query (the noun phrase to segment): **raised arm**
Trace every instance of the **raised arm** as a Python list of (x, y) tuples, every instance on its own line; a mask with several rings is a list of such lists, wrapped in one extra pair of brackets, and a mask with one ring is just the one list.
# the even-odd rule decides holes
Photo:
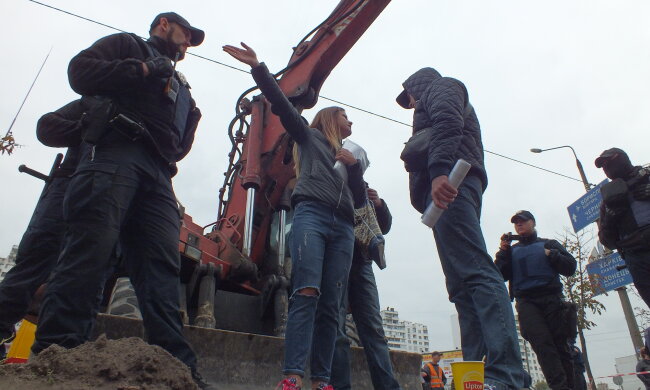
[(223, 46), (223, 50), (237, 60), (250, 66), (252, 75), (256, 83), (264, 95), (272, 105), (271, 109), (273, 113), (279, 117), (284, 128), (293, 138), (296, 142), (301, 143), (307, 138), (309, 128), (298, 111), (291, 103), (284, 94), (264, 63), (260, 63), (254, 50), (242, 42), (243, 49), (229, 45)]

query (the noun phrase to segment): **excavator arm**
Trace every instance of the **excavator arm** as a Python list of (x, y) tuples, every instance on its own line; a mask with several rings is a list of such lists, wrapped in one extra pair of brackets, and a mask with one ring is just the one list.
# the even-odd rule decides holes
[[(192, 223), (191, 217), (186, 216), (181, 235), (180, 249), (185, 255), (203, 264), (212, 263), (221, 281), (220, 289), (256, 294), (263, 288), (260, 277), (269, 274), (281, 275), (282, 259), (270, 259), (268, 248), (271, 221), (274, 213), (289, 208), (285, 189), (289, 181), (295, 176), (291, 151), (292, 141), (282, 126), (278, 117), (271, 113), (270, 105), (262, 95), (254, 97), (252, 103), (244, 99), (245, 93), (237, 103), (237, 115), (231, 125), (240, 122), (240, 130), (230, 136), (233, 146), (224, 186), (220, 192), (221, 200), (219, 219), (213, 226), (213, 230), (203, 237), (200, 227)], [(363, 34), (388, 4), (391, 0), (342, 0), (327, 19), (313, 30), (296, 46), (287, 67), (276, 74), (280, 87), (298, 110), (313, 107), (317, 102), (320, 89), (332, 70)], [(250, 113), (250, 125), (245, 120)]]

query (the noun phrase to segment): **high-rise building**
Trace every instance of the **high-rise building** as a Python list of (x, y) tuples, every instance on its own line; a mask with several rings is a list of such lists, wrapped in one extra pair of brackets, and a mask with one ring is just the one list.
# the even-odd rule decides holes
[(387, 306), (386, 310), (382, 310), (381, 314), (384, 330), (388, 341), (388, 345), (391, 350), (396, 350), (419, 353), (424, 353), (429, 352), (429, 339), (427, 326), (422, 324), (408, 321), (401, 321), (397, 311), (393, 308)]
[(15, 260), (18, 247), (17, 245), (13, 245), (11, 250), (7, 258), (0, 258), (0, 280), (1, 282), (4, 278), (6, 274), (15, 264)]

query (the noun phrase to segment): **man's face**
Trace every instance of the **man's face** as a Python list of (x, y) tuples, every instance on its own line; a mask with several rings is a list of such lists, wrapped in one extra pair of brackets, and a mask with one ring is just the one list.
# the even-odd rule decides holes
[(514, 222), (514, 227), (517, 234), (523, 236), (530, 236), (534, 232), (535, 228), (535, 223), (532, 219), (526, 220), (522, 218), (517, 218)]
[(191, 34), (190, 30), (174, 22), (169, 23), (169, 28), (167, 32), (166, 38), (168, 49), (170, 53), (179, 53), (178, 61), (184, 58), (187, 48), (191, 45)]
[(408, 95), (409, 99), (409, 103), (408, 105), (409, 109), (414, 109), (416, 106), (417, 102), (416, 98), (410, 94)]
[(433, 355), (432, 358), (432, 363), (434, 364), (438, 364), (441, 358), (441, 356), (439, 355)]

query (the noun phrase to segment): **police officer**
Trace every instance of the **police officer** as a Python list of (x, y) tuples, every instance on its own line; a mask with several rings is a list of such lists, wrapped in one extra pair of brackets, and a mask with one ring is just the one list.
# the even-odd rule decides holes
[(510, 295), (515, 298), (521, 334), (531, 345), (537, 356), (543, 373), (551, 389), (556, 390), (566, 390), (573, 387), (574, 372), (568, 342), (574, 331), (570, 329), (569, 312), (573, 307), (564, 302), (560, 275), (569, 276), (575, 272), (577, 263), (573, 256), (556, 240), (537, 237), (535, 218), (529, 211), (520, 210), (511, 219), (519, 239), (518, 243), (511, 245), (513, 237), (508, 234), (502, 236), (499, 251), (496, 256), (495, 264), (509, 283)]
[(603, 169), (607, 177), (613, 181), (602, 186), (601, 191), (603, 202), (600, 209), (599, 230), (599, 238), (602, 244), (612, 250), (616, 249), (624, 259), (638, 292), (646, 304), (650, 307), (650, 169), (632, 165), (628, 156), (624, 151), (618, 148), (611, 148), (603, 152), (595, 161), (596, 167)]
[(149, 342), (161, 346), (189, 367), (198, 386), (206, 387), (197, 371), (196, 355), (182, 335), (182, 323), (179, 308), (179, 279), (180, 259), (178, 247), (180, 217), (170, 178), (176, 173), (175, 163), (188, 154), (201, 115), (191, 96), (188, 83), (174, 68), (172, 61), (182, 60), (188, 47), (200, 45), (205, 34), (176, 13), (169, 12), (158, 15), (151, 25), (149, 40), (145, 42), (131, 34), (121, 33), (102, 38), (72, 59), (68, 71), (70, 84), (75, 91), (83, 95), (98, 95), (106, 99), (102, 109), (91, 118), (91, 124), (85, 134), (81, 160), (64, 198), (64, 219), (67, 224), (61, 255), (48, 286), (40, 314), (33, 352), (38, 353), (53, 343), (68, 348), (76, 347), (89, 339), (94, 319), (95, 295), (109, 269), (111, 254), (119, 238), (126, 262), (125, 266), (136, 292)]
[(45, 145), (55, 147), (69, 147), (62, 162), (54, 171), (46, 183), (30, 221), (18, 247), (15, 266), (10, 269), (0, 284), (0, 355), (5, 354), (1, 344), (11, 341), (14, 335), (14, 325), (27, 314), (34, 295), (41, 284), (45, 282), (57, 261), (65, 227), (62, 214), (64, 196), (70, 181), (70, 176), (74, 171), (78, 163), (82, 129), (84, 125), (85, 112), (92, 106), (92, 99), (77, 99), (53, 112), (43, 115), (39, 120), (37, 126), (37, 137)]

